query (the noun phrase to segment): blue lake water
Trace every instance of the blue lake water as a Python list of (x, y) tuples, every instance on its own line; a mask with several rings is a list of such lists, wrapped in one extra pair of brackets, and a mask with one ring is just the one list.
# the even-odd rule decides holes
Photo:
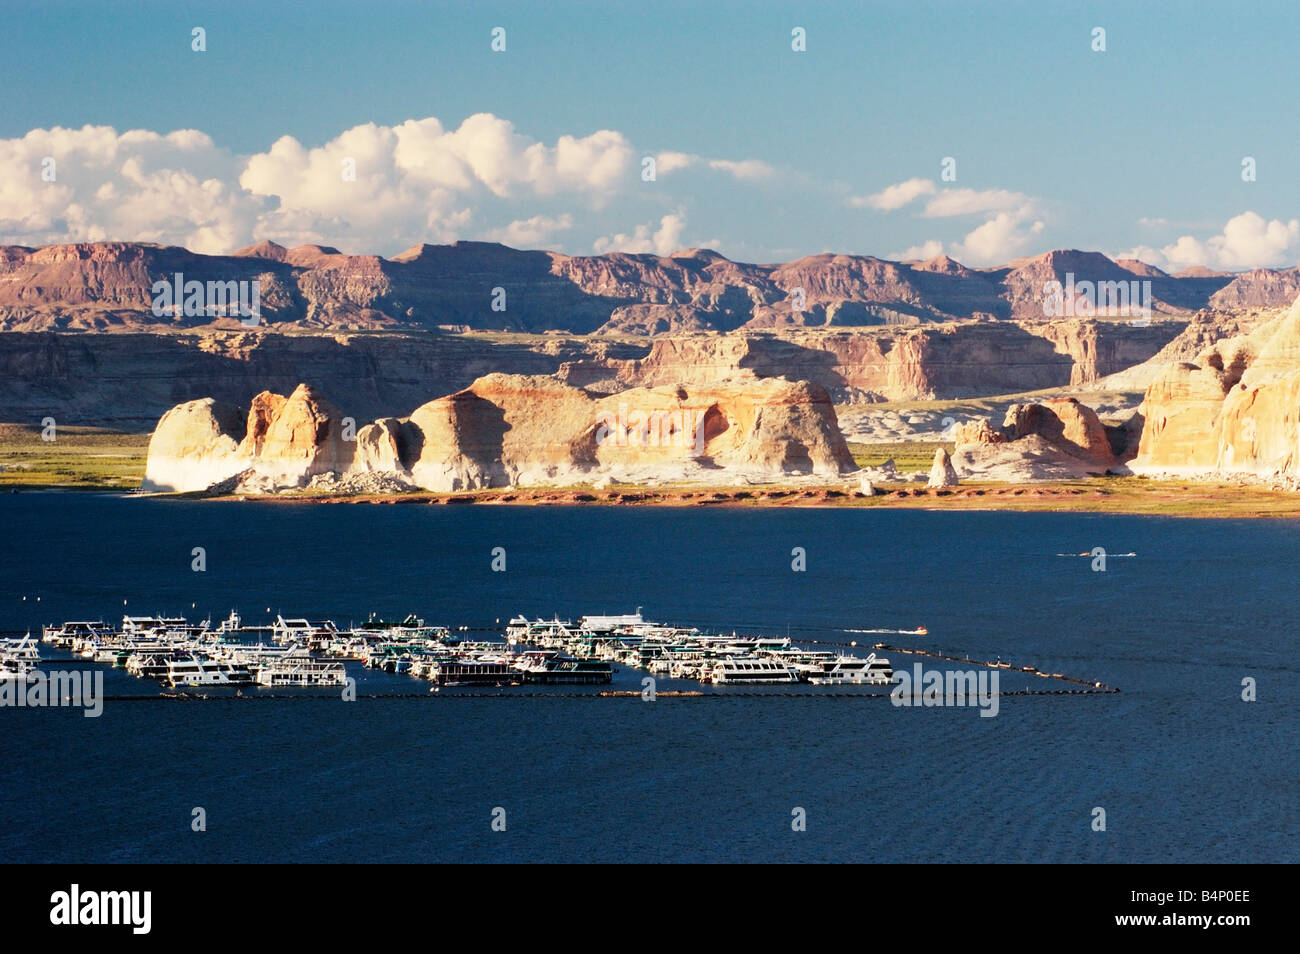
[[(1297, 727), (1300, 525), (1282, 521), (1220, 521), (1061, 514), (945, 513), (899, 510), (314, 505), (151, 500), (92, 494), (31, 493), (0, 496), (0, 630), (37, 629), (44, 622), (167, 612), (219, 620), (235, 607), (252, 623), (276, 612), (349, 621), (414, 612), (434, 624), (481, 627), (514, 616), (634, 611), (656, 620), (841, 641), (847, 628), (929, 628), (929, 636), (879, 639), (1102, 680), (1119, 694), (1003, 697), (996, 719), (969, 708), (897, 708), (881, 697), (606, 699), (590, 697), (369, 698), (370, 693), (425, 691), (427, 682), (365, 672), (359, 701), (319, 698), (193, 702), (110, 700), (97, 720), (70, 709), (0, 709), (0, 861), (888, 861), (1293, 862), (1300, 859), (1300, 731)], [(106, 672), (108, 693), (157, 691), (121, 672)], [(1045, 680), (1003, 671), (1001, 689), (1041, 688)], [(1098, 546), (1113, 554), (1102, 573), (1076, 554)], [(1257, 680), (1258, 702), (1241, 701), (1243, 677)], [(193, 807), (206, 809), (207, 832), (190, 831)], [(190, 570), (194, 546), (206, 548), (207, 572)], [(492, 572), (492, 548), (506, 548), (507, 571)], [(793, 547), (806, 549), (807, 571), (791, 570)], [(1106, 809), (1107, 831), (1091, 830), (1094, 807)], [(792, 831), (793, 808), (806, 810), (807, 831)], [(506, 809), (506, 832), (490, 828), (496, 807)], [(625, 670), (618, 682), (635, 689), (642, 674)], [(890, 654), (897, 670), (916, 660)]]

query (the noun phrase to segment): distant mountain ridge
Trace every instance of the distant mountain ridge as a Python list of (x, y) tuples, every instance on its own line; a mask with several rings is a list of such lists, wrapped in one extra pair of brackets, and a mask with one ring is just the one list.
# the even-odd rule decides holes
[(369, 329), (458, 328), (528, 332), (656, 334), (670, 332), (829, 326), (845, 327), (969, 320), (1048, 320), (1043, 286), (1050, 281), (1151, 282), (1152, 311), (1158, 315), (1184, 316), (1203, 308), (1230, 309), (1285, 306), (1300, 293), (1300, 268), (1254, 270), (1236, 275), (1192, 268), (1173, 275), (1136, 260), (1114, 261), (1098, 252), (1055, 250), (992, 268), (969, 268), (943, 255), (924, 262), (897, 262), (866, 256), (825, 253), (776, 264), (737, 263), (710, 249), (687, 249), (668, 256), (623, 253), (583, 256), (515, 249), (495, 243), (462, 241), (447, 245), (419, 244), (396, 256), (346, 255), (328, 246), (285, 247), (265, 240), (227, 255), (201, 255), (176, 246), (110, 242), (28, 247), (0, 245), (0, 330), (164, 330), (200, 326), (239, 327), (236, 318), (154, 316), (151, 310), (153, 283), (181, 273), (187, 281), (259, 281), (263, 325), (269, 328)]

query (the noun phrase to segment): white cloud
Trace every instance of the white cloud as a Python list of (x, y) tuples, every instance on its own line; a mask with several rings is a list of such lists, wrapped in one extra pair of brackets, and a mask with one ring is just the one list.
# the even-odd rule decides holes
[[(121, 240), (179, 244), (204, 252), (225, 251), (247, 238), (263, 203), (241, 191), (234, 183), (239, 167), (238, 160), (200, 131), (182, 130), (165, 135), (138, 129), (119, 134), (109, 126), (86, 126), (79, 129), (37, 129), (18, 139), (0, 139), (0, 242), (34, 245), (65, 242)], [(53, 182), (42, 178), (52, 159)]]
[(1032, 201), (1024, 194), (1002, 190), (975, 190), (967, 188), (955, 188), (941, 191), (927, 203), (922, 215), (927, 218), (936, 218), (1024, 210), (1023, 215), (1031, 215)]
[(472, 184), (482, 184), (498, 197), (507, 197), (520, 191), (546, 195), (562, 192), (608, 193), (617, 190), (627, 179), (635, 158), (634, 149), (620, 132), (603, 129), (584, 137), (560, 135), (553, 148), (516, 132), (512, 123), (491, 114), (481, 113), (466, 118), (457, 130), (445, 130), (437, 119), (410, 120), (392, 129), (398, 141), (394, 156), (397, 169), (405, 175), (431, 185), (465, 190)]
[(1214, 258), (1212, 251), (1203, 243), (1188, 235), (1180, 238), (1157, 252), (1153, 264), (1159, 261), (1174, 270), (1193, 265), (1210, 265)]
[(1119, 257), (1133, 257), (1173, 272), (1193, 265), (1225, 270), (1238, 270), (1285, 265), (1294, 261), (1300, 248), (1300, 220), (1267, 220), (1253, 211), (1246, 211), (1230, 219), (1219, 234), (1203, 239), (1185, 234), (1172, 243), (1160, 248), (1144, 245), (1119, 253)]
[(700, 161), (700, 157), (681, 152), (671, 151), (659, 152), (655, 157), (656, 175), (667, 175), (679, 170), (684, 169), (696, 164)]
[(713, 159), (708, 162), (709, 167), (717, 171), (725, 172), (742, 181), (751, 181), (764, 179), (772, 176), (775, 172), (774, 168), (767, 163), (760, 160), (750, 159), (736, 161), (719, 159)]
[(1213, 249), (1218, 267), (1232, 269), (1242, 269), (1283, 264), (1288, 249), (1296, 245), (1300, 235), (1300, 221), (1293, 219), (1286, 222), (1275, 220), (1266, 221), (1256, 213), (1248, 211), (1233, 218), (1226, 224), (1222, 234), (1211, 238), (1208, 245)]
[[(277, 199), (278, 207), (260, 222), (259, 237), (273, 237), (289, 232), (299, 237), (317, 232), (324, 237), (345, 232), (355, 245), (368, 248), (414, 237), (454, 240), (485, 199), (539, 198), (562, 193), (582, 196), (595, 206), (622, 187), (630, 176), (635, 153), (621, 133), (603, 130), (584, 137), (560, 136), (553, 147), (518, 134), (510, 122), (488, 114), (475, 114), (450, 131), (433, 117), (389, 127), (366, 124), (351, 128), (318, 148), (307, 149), (291, 137), (282, 137), (268, 151), (250, 157), (239, 182), (251, 194)], [(518, 223), (512, 235), (535, 234), (543, 217), (537, 216), (531, 230)], [(355, 180), (343, 179), (345, 161), (355, 166)]]
[(895, 261), (929, 260), (943, 253), (943, 243), (936, 239), (930, 239), (919, 245), (912, 246), (901, 252), (890, 253), (889, 258)]
[(1114, 260), (1135, 259), (1148, 264), (1154, 264), (1165, 261), (1163, 254), (1159, 249), (1145, 245), (1139, 245), (1129, 249), (1109, 255)]
[[(485, 237), (525, 246), (549, 243), (555, 233), (575, 227), (575, 212), (539, 211), (538, 202), (563, 197), (592, 213), (588, 236), (608, 230), (611, 202), (630, 203), (643, 196), (639, 174), (641, 155), (621, 132), (609, 129), (542, 142), (518, 131), (511, 122), (482, 112), (449, 129), (435, 116), (391, 125), (361, 123), (314, 147), (284, 135), (254, 155), (238, 157), (194, 129), (164, 135), (146, 130), (117, 131), (107, 126), (34, 130), (19, 139), (0, 139), (0, 242), (32, 245), (74, 241), (123, 240), (177, 244), (207, 252), (226, 252), (255, 240), (270, 239), (289, 245), (320, 241), (355, 252), (395, 252), (415, 242)], [(712, 158), (667, 149), (656, 156), (660, 176), (692, 168), (748, 184), (773, 176), (776, 170), (763, 160)], [(674, 244), (685, 220), (677, 213), (629, 234), (601, 239), (615, 246), (665, 248)], [(49, 156), (58, 164), (55, 182), (41, 181), (42, 159)]]
[(556, 232), (570, 229), (573, 225), (573, 217), (566, 213), (555, 217), (539, 215), (523, 220), (517, 220), (502, 228), (491, 230), (484, 235), (489, 239), (517, 248), (531, 249), (547, 245)]
[(849, 204), (854, 207), (869, 207), (884, 211), (892, 211), (910, 203), (921, 196), (934, 194), (936, 187), (932, 181), (921, 178), (914, 178), (890, 186), (879, 192), (869, 196), (857, 196), (849, 198)]
[(593, 250), (598, 254), (609, 252), (650, 253), (665, 256), (683, 248), (682, 235), (686, 222), (685, 215), (680, 211), (662, 216), (658, 229), (652, 232), (653, 225), (638, 225), (631, 235), (620, 233), (612, 236), (599, 238), (593, 244)]
[(1033, 236), (1043, 231), (1045, 224), (1040, 220), (1029, 221), (1025, 209), (1008, 212), (1001, 212), (967, 234), (963, 241), (953, 245), (950, 254), (965, 264), (979, 266), (1002, 264), (1016, 257), (1025, 251)]
[(776, 169), (762, 160), (754, 159), (733, 160), (703, 157), (699, 155), (673, 151), (662, 151), (655, 156), (657, 176), (670, 174), (688, 168), (704, 166), (711, 170), (728, 174), (737, 180), (750, 182), (762, 180), (775, 175)]
[[(1043, 231), (1045, 224), (1040, 216), (1038, 201), (1022, 193), (1001, 189), (940, 188), (933, 180), (913, 178), (890, 186), (872, 195), (850, 197), (848, 205), (888, 211), (896, 210), (925, 197), (929, 197), (919, 216), (928, 219), (968, 216), (989, 216), (986, 221), (969, 232), (964, 239), (949, 246), (949, 254), (966, 264), (977, 265), (1001, 264), (1023, 252), (1033, 237)], [(932, 239), (890, 256), (902, 260), (933, 258), (944, 250), (942, 240)]]

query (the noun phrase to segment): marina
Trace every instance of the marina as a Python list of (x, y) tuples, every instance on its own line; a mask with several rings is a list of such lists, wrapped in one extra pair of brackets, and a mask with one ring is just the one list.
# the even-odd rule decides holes
[[(117, 629), (102, 621), (77, 620), (43, 626), (41, 642), (89, 662), (113, 666), (139, 678), (156, 680), (172, 690), (196, 687), (338, 687), (348, 685), (347, 664), (430, 681), (430, 692), (445, 687), (589, 686), (610, 684), (617, 665), (655, 675), (721, 686), (810, 685), (890, 685), (893, 676), (889, 661), (874, 654), (864, 657), (794, 646), (788, 636), (720, 634), (646, 620), (639, 609), (631, 614), (582, 616), (576, 621), (513, 616), (494, 639), (465, 639), (469, 627), (432, 626), (413, 614), (393, 621), (371, 617), (359, 625), (340, 626), (334, 621), (277, 615), (267, 625), (247, 625), (236, 611), (214, 627), (210, 619), (194, 622), (179, 616), (125, 616)], [(4, 679), (23, 678), (43, 660), (31, 635), (3, 643)]]
[(893, 680), (889, 660), (872, 656), (865, 658), (793, 646), (789, 637), (708, 634), (696, 628), (686, 628), (644, 620), (639, 610), (634, 614), (615, 616), (585, 616), (575, 623), (553, 619), (511, 618), (505, 631), (508, 644), (534, 645), (563, 652), (580, 659), (596, 659), (645, 670), (651, 674), (721, 685), (785, 683), (887, 685)]
[[(438, 626), (414, 615), (386, 621), (372, 614), (364, 623), (341, 626), (332, 620), (278, 615), (265, 625), (246, 625), (236, 610), (214, 627), (210, 618), (196, 623), (179, 616), (125, 616), (119, 629), (99, 621), (81, 620), (43, 626), (40, 641), (82, 660), (107, 665), (172, 690), (164, 697), (185, 699), (190, 689), (250, 689), (254, 695), (273, 689), (349, 687), (348, 664), (432, 683), (426, 691), (494, 688), (520, 695), (562, 695), (561, 688), (609, 685), (620, 667), (669, 680), (693, 681), (726, 695), (746, 691), (774, 697), (815, 693), (823, 697), (849, 695), (870, 687), (892, 687), (899, 679), (884, 651), (1015, 672), (1082, 687), (1077, 689), (1026, 689), (1008, 694), (1051, 694), (1118, 691), (1101, 682), (997, 659), (981, 660), (930, 649), (874, 643), (860, 656), (858, 642), (710, 632), (645, 619), (639, 608), (633, 614), (580, 616), (577, 620), (516, 615), (503, 626)], [(0, 681), (30, 681), (45, 658), (30, 633), (0, 639)], [(844, 629), (839, 632), (929, 635), (925, 627), (913, 629)], [(495, 638), (469, 639), (469, 633), (491, 632)], [(624, 692), (600, 692), (613, 699)]]

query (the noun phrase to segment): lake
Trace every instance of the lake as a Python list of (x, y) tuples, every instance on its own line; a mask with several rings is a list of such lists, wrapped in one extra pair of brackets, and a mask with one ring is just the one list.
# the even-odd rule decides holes
[[(1300, 564), (1300, 528), (1291, 522), (905, 510), (361, 505), (188, 501), (52, 492), (0, 496), (0, 629), (38, 632), (41, 623), (162, 613), (220, 620), (234, 607), (251, 623), (279, 613), (348, 622), (415, 613), (433, 624), (489, 629), (517, 614), (570, 617), (643, 608), (647, 619), (809, 640), (877, 640), (1101, 680), (1118, 694), (1004, 695), (994, 719), (973, 708), (899, 708), (879, 694), (726, 693), (648, 701), (558, 690), (543, 697), (493, 690), (441, 698), (416, 679), (357, 670), (363, 697), (350, 704), (325, 691), (284, 699), (107, 701), (98, 720), (67, 708), (0, 708), (0, 858), (7, 862), (519, 861), (1294, 862), (1300, 859), (1296, 566)], [(158, 692), (120, 671), (105, 670), (109, 696)], [(1001, 671), (1003, 693), (1048, 682), (1024, 673)], [(852, 636), (847, 629), (913, 629), (924, 624), (929, 636)], [(1097, 546), (1111, 554), (1102, 573), (1082, 554)], [(639, 689), (641, 672), (621, 670), (619, 687)], [(207, 831), (191, 831), (193, 808), (204, 808)], [(1241, 700), (1245, 677), (1256, 680), (1258, 701)], [(192, 571), (193, 547), (204, 548), (206, 571)], [(505, 548), (506, 571), (493, 571), (493, 548)], [(1106, 831), (1092, 830), (1095, 807), (1106, 811)], [(493, 831), (494, 810), (504, 809), (506, 831)], [(918, 660), (890, 652), (896, 671)], [(796, 808), (806, 816), (806, 831), (792, 830)], [(806, 569), (791, 569), (802, 547)]]

